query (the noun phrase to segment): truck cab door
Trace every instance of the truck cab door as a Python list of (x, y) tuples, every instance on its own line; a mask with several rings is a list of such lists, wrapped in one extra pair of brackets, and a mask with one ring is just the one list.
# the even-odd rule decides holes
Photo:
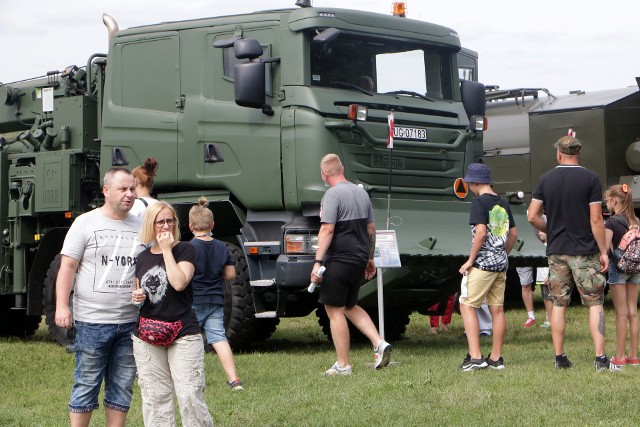
[[(215, 40), (233, 37), (233, 32), (215, 32), (209, 28), (207, 33), (199, 35), (199, 44), (190, 40), (189, 46), (201, 46), (203, 50), (185, 51), (181, 58), (190, 64), (201, 63), (201, 67), (193, 67), (183, 72), (182, 81), (183, 92), (186, 96), (184, 114), (179, 121), (179, 149), (177, 154), (180, 166), (178, 172), (180, 185), (192, 187), (227, 191), (247, 208), (259, 210), (282, 209), (281, 151), (280, 146), (281, 127), (280, 120), (281, 110), (276, 94), (280, 87), (280, 75), (277, 64), (266, 64), (265, 88), (266, 102), (273, 107), (273, 115), (266, 115), (259, 109), (243, 107), (236, 104), (234, 94), (234, 64), (238, 61), (235, 57), (233, 48), (216, 48), (212, 46)], [(278, 55), (275, 31), (270, 27), (244, 30), (243, 37), (257, 39), (263, 49), (265, 57)]]
[(118, 37), (113, 46), (108, 62), (106, 92), (104, 106), (101, 157), (101, 170), (103, 174), (110, 166), (122, 166), (132, 169), (142, 164), (147, 157), (155, 157), (159, 163), (158, 174), (155, 179), (155, 188), (175, 185), (177, 178), (177, 123), (181, 110), (180, 70), (179, 57), (179, 36), (177, 32), (166, 32)]

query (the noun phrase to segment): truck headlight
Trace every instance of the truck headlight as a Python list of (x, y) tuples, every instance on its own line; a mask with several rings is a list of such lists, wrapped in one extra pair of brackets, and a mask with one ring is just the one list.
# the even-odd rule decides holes
[(317, 249), (318, 245), (318, 235), (300, 234), (285, 234), (285, 254), (301, 254), (314, 255)]
[(470, 122), (471, 128), (474, 131), (486, 131), (488, 128), (488, 121), (486, 117), (484, 116), (471, 116)]

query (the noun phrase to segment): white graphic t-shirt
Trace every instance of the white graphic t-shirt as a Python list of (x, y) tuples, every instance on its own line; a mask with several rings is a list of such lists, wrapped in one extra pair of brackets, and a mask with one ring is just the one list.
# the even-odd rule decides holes
[(94, 210), (79, 216), (73, 223), (66, 236), (61, 253), (80, 261), (74, 287), (73, 310), (74, 320), (92, 323), (114, 324), (136, 321), (138, 312), (137, 308), (131, 304), (131, 294), (135, 287), (134, 273), (137, 255), (144, 249), (138, 238), (141, 223), (139, 218), (130, 215), (124, 220), (113, 220), (103, 215), (100, 209)]

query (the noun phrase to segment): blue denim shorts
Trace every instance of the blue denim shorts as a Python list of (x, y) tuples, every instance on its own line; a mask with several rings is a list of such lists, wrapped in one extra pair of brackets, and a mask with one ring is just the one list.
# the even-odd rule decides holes
[(224, 328), (224, 309), (222, 305), (216, 304), (197, 304), (192, 306), (199, 321), (200, 327), (204, 328), (207, 340), (207, 343), (212, 344), (219, 342), (226, 342), (227, 340)]
[(640, 284), (640, 274), (632, 273), (626, 273), (617, 268), (615, 261), (610, 259), (609, 263), (608, 278), (608, 284), (612, 285), (619, 284)]
[(99, 408), (98, 397), (103, 379), (104, 379), (104, 406), (113, 409), (128, 413), (132, 397), (136, 368), (133, 352), (131, 336), (137, 322), (118, 324), (97, 324), (75, 321), (75, 357), (76, 365), (74, 375), (74, 383), (69, 404), (69, 411), (76, 413), (89, 412)]

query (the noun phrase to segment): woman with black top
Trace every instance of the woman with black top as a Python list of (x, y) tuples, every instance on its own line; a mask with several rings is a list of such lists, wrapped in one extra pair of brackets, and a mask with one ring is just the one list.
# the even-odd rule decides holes
[(205, 380), (204, 365), (204, 348), (197, 319), (192, 309), (193, 297), (191, 281), (195, 268), (196, 252), (190, 244), (179, 241), (179, 229), (176, 213), (172, 206), (162, 200), (146, 209), (139, 240), (150, 246), (138, 256), (135, 268), (135, 274), (139, 289), (133, 292), (133, 302), (141, 306), (139, 323), (133, 334), (133, 346), (141, 391), (144, 425), (149, 426), (154, 425), (175, 426), (174, 395), (177, 399), (183, 425), (194, 426), (212, 426), (213, 422), (204, 399)]
[[(616, 315), (616, 349), (615, 356), (610, 360), (614, 364), (620, 366), (629, 365), (636, 366), (640, 365), (638, 358), (638, 343), (640, 330), (639, 325), (637, 308), (638, 298), (638, 286), (640, 282), (640, 274), (626, 273), (618, 268), (612, 254), (614, 249), (617, 248), (623, 236), (630, 227), (639, 227), (639, 221), (634, 212), (632, 192), (627, 184), (611, 186), (605, 193), (605, 200), (607, 208), (612, 215), (605, 223), (605, 240), (609, 255), (608, 281)], [(627, 334), (629, 338), (629, 351), (626, 353)]]

